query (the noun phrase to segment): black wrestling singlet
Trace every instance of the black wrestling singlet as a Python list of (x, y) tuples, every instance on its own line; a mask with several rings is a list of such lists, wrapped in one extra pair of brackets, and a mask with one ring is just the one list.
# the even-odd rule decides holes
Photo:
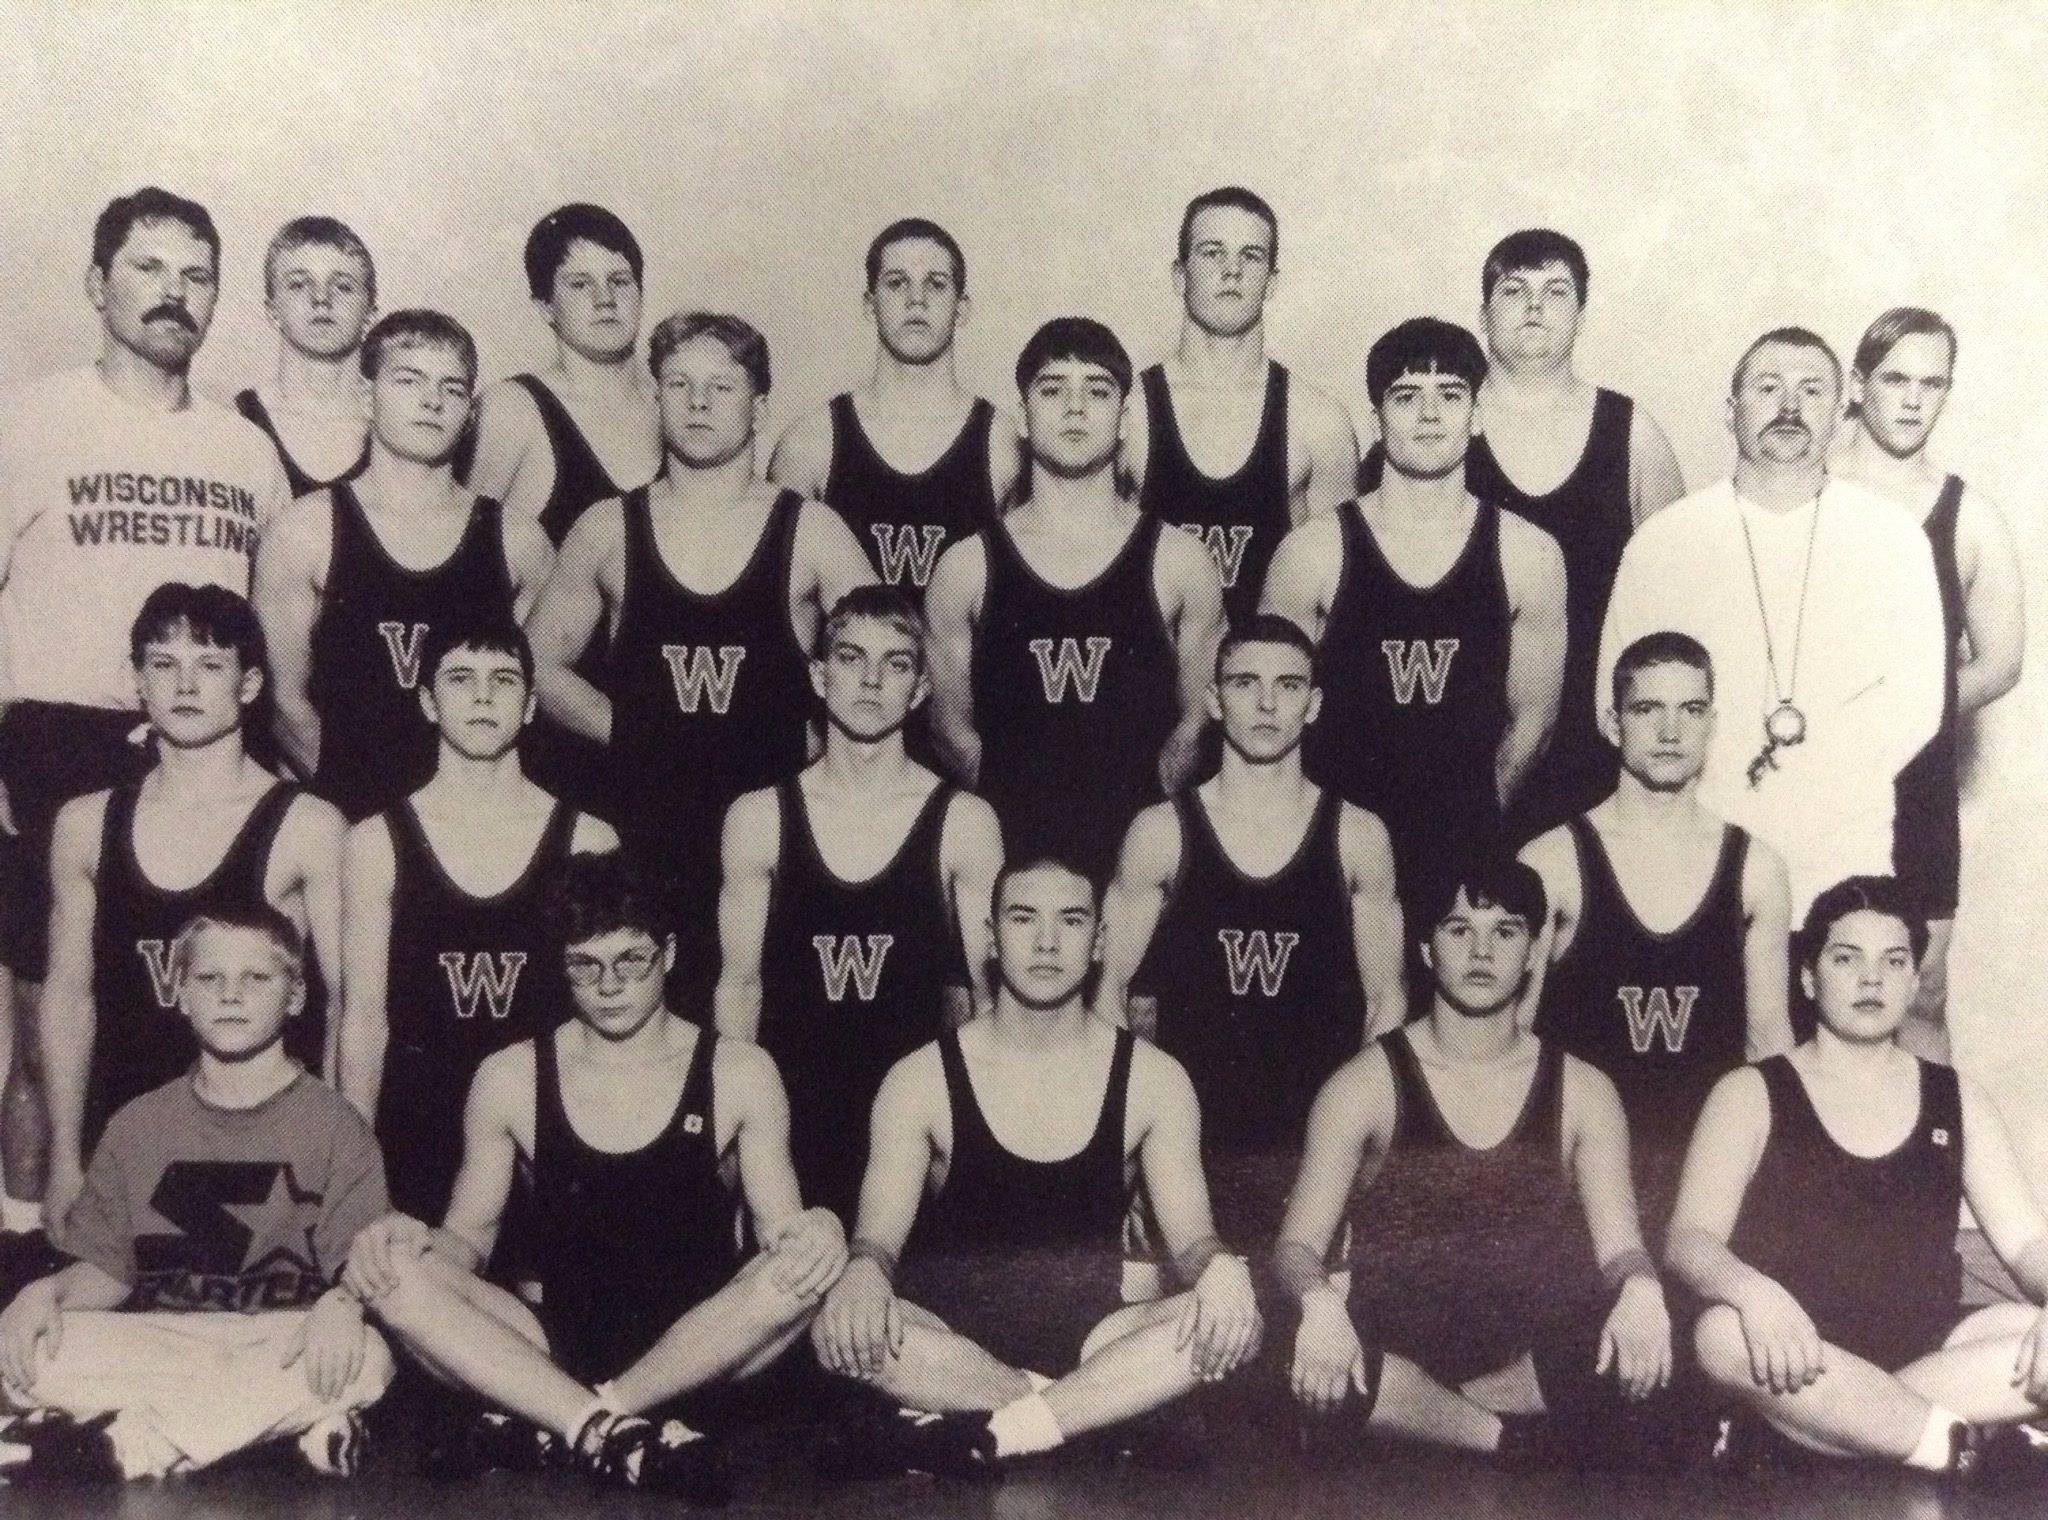
[(961, 431), (934, 463), (916, 474), (899, 471), (884, 460), (864, 429), (851, 395), (842, 393), (831, 400), (832, 456), (823, 498), (847, 521), (883, 581), (922, 592), (944, 548), (991, 525), (999, 515), (989, 476), (989, 441), (995, 408), (983, 397), (973, 400)]
[(1511, 640), (1511, 617), (1500, 553), (1500, 510), (1481, 500), (1464, 550), (1434, 586), (1415, 588), (1392, 569), (1357, 502), (1338, 508), (1343, 562), (1318, 655), (1324, 707), (1304, 739), (1304, 761), (1313, 779), (1380, 817), (1389, 831), (1402, 899), (1414, 928), (1417, 897), (1427, 893), (1429, 874), (1459, 854), (1498, 846), (1501, 824), (1494, 764), (1508, 718), (1506, 689)]
[(1236, 1248), (1256, 1251), (1276, 1235), (1304, 1141), (1308, 1110), (1329, 1075), (1363, 1046), (1366, 1006), (1351, 921), (1350, 896), (1337, 844), (1342, 800), (1324, 790), (1294, 856), (1263, 878), (1245, 873), (1226, 853), (1199, 793), (1190, 790), (1174, 800), (1181, 836), (1181, 864), (1132, 989), (1158, 1000), (1157, 1044), (1186, 1067), (1196, 1089), (1219, 1232)]
[(547, 914), (547, 893), (570, 851), (578, 813), (557, 802), (526, 867), (506, 888), (492, 895), (475, 896), (456, 884), (438, 857), (409, 798), (385, 813), (394, 862), (386, 1001), (389, 1036), (374, 1130), (384, 1150), (392, 1207), (433, 1224), (443, 1219), (463, 1151), (463, 1112), (475, 1069), (492, 1053), (552, 1030), (568, 1010), (557, 929)]
[[(209, 909), (249, 909), (267, 904), (265, 880), (274, 841), (299, 790), (280, 781), (258, 800), (216, 867), (194, 886), (174, 892), (160, 888), (145, 876), (135, 850), (134, 826), (141, 781), (114, 787), (105, 806), (97, 871), (93, 942), (96, 1027), (85, 1098), (82, 1145), (88, 1159), (107, 1120), (124, 1104), (183, 1074), (198, 1055), (198, 1045), (177, 1003), (170, 956), (173, 941), (194, 915)], [(305, 1028), (310, 1010), (301, 1014), (289, 1046), (296, 1056), (322, 1049), (321, 1031)]]
[(509, 378), (531, 397), (547, 437), (554, 468), (553, 486), (537, 520), (552, 542), (559, 547), (578, 518), (590, 505), (622, 494), (569, 411), (551, 387), (535, 375), (523, 373)]
[(253, 388), (246, 388), (235, 395), (233, 405), (239, 413), (258, 427), (268, 436), (280, 460), (293, 499), (358, 476), (369, 462), (370, 444), (367, 435), (357, 459), (339, 476), (329, 479), (319, 479), (310, 474), (295, 460), (257, 391)]
[(1958, 1079), (1950, 1067), (1919, 1061), (1918, 1117), (1904, 1142), (1886, 1155), (1869, 1159), (1846, 1151), (1828, 1134), (1792, 1061), (1779, 1055), (1758, 1064), (1768, 1094), (1771, 1128), (1729, 1243), (1738, 1258), (1783, 1285), (1808, 1313), (1823, 1338), (1892, 1371), (1939, 1347), (1960, 1316), (1961, 1264), (1956, 1248), (1965, 1142)]
[(640, 1358), (683, 1314), (724, 1287), (741, 1265), (734, 1230), (734, 1196), (720, 1177), (716, 1135), (713, 1070), (717, 1036), (701, 1031), (669, 1123), (649, 1145), (631, 1152), (598, 1151), (578, 1136), (565, 1110), (554, 1032), (536, 1041), (536, 1110), (533, 1164), (535, 1255), (542, 1292), (541, 1316), (552, 1358), (572, 1376), (588, 1384), (616, 1377)]
[(943, 829), (955, 788), (941, 781), (934, 789), (888, 863), (865, 880), (850, 883), (834, 874), (819, 851), (798, 780), (777, 785), (782, 845), (771, 891), (762, 951), (762, 1012), (758, 1040), (774, 1058), (790, 1098), (790, 1148), (805, 1203), (833, 1208), (851, 1233), (867, 1159), (870, 1111), (883, 1079), (896, 1061), (938, 1036), (943, 1022), (942, 996), (947, 984), (965, 984), (966, 972), (940, 859)]
[(311, 699), (322, 720), (323, 739), (313, 789), (341, 809), (352, 823), (382, 811), (424, 784), (434, 769), (437, 738), (418, 701), (425, 637), (434, 620), (457, 608), (497, 607), (510, 617), (514, 601), (499, 505), (486, 497), (474, 501), (466, 528), (449, 556), (437, 566), (415, 571), (398, 564), (385, 549), (349, 483), (332, 486), (332, 546), (322, 604), (311, 634)]
[(1598, 1068), (1614, 1081), (1627, 1116), (1633, 1169), (1646, 1241), (1661, 1241), (1695, 1120), (1715, 1082), (1745, 1059), (1747, 1034), (1743, 881), (1750, 836), (1725, 824), (1716, 866), (1699, 904), (1679, 927), (1665, 934), (1646, 929), (1623, 893), (1607, 849), (1594, 826), (1582, 816), (1569, 821), (1582, 889), (1578, 926), (1566, 955), (1548, 971), (1534, 1030), (1539, 1036)]
[(1154, 591), (1154, 568), (1162, 522), (1142, 515), (1122, 548), (1092, 581), (1068, 590), (1049, 584), (1024, 560), (1006, 524), (985, 529), (986, 585), (973, 662), (973, 704), (982, 747), (978, 790), (998, 812), (1008, 856), (1017, 860), (1042, 851), (1063, 855), (1103, 884), (1134, 813), (1159, 797), (1158, 755), (1180, 718), (1177, 657)]
[(1961, 855), (1958, 764), (1959, 723), (1956, 660), (1965, 629), (1965, 601), (1957, 558), (1957, 527), (1964, 485), (1960, 478), (1949, 474), (1926, 521), (1943, 612), (1946, 643), (1944, 706), (1938, 731), (1895, 779), (1894, 872), (1914, 893), (1922, 910), (1933, 919), (1953, 918), (1958, 904)]
[(1288, 466), (1288, 372), (1281, 364), (1269, 360), (1261, 421), (1249, 454), (1237, 472), (1221, 479), (1203, 473), (1186, 451), (1163, 367), (1155, 364), (1140, 373), (1147, 407), (1149, 441), (1141, 506), (1205, 540), (1223, 582), (1225, 614), (1234, 625), (1256, 612), (1269, 561), (1293, 524)]

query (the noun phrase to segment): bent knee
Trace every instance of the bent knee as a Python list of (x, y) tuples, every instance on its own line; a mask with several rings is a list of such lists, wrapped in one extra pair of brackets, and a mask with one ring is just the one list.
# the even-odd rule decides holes
[(1727, 1304), (1715, 1304), (1701, 1314), (1693, 1330), (1693, 1347), (1698, 1366), (1712, 1382), (1725, 1387), (1746, 1386), (1752, 1381), (1747, 1342), (1739, 1315)]

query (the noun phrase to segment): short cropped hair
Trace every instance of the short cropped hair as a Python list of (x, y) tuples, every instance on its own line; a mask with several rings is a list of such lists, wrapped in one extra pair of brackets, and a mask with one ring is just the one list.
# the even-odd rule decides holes
[(897, 220), (882, 229), (870, 243), (865, 258), (866, 288), (872, 292), (877, 283), (886, 251), (896, 243), (918, 240), (934, 242), (945, 251), (951, 261), (956, 292), (966, 294), (967, 274), (964, 252), (955, 237), (941, 225), (927, 218), (913, 216)]
[(1065, 853), (1050, 848), (1033, 851), (1026, 851), (1005, 862), (994, 879), (991, 896), (992, 911), (999, 914), (1002, 910), (1005, 888), (1011, 879), (1026, 872), (1046, 868), (1058, 869), (1078, 878), (1089, 886), (1091, 906), (1099, 915), (1103, 885), (1094, 874)]
[(1731, 379), (1731, 395), (1739, 393), (1748, 367), (1757, 353), (1766, 346), (1774, 344), (1819, 350), (1828, 358), (1839, 390), (1844, 375), (1840, 360), (1826, 340), (1811, 330), (1796, 326), (1787, 326), (1770, 330), (1759, 336), (1746, 348), (1736, 364)]
[(534, 663), (529, 639), (509, 610), (493, 609), (475, 604), (452, 610), (429, 626), (423, 640), (420, 670), (422, 679), (430, 688), (442, 662), (449, 653), (461, 650), (496, 653), (516, 658), (528, 689), (534, 685)]
[(1710, 699), (1714, 688), (1714, 673), (1710, 653), (1697, 639), (1676, 630), (1660, 630), (1638, 638), (1624, 648), (1616, 662), (1611, 677), (1612, 702), (1617, 711), (1623, 706), (1629, 682), (1640, 671), (1662, 664), (1679, 664), (1698, 670), (1705, 675)]
[(1816, 895), (1795, 938), (1800, 965), (1810, 969), (1815, 967), (1835, 924), (1857, 911), (1868, 911), (1894, 918), (1905, 926), (1915, 966), (1922, 961), (1930, 937), (1926, 917), (1916, 908), (1912, 894), (1896, 877), (1888, 875), (1857, 875), (1838, 882)]
[(532, 229), (525, 246), (523, 260), (531, 294), (537, 300), (550, 300), (556, 275), (575, 241), (586, 241), (614, 253), (626, 261), (636, 282), (644, 280), (643, 252), (633, 233), (617, 215), (602, 207), (586, 203), (571, 203), (546, 214)]
[(1278, 218), (1269, 203), (1256, 193), (1241, 186), (1229, 185), (1203, 192), (1189, 201), (1183, 213), (1177, 241), (1177, 259), (1184, 266), (1192, 254), (1192, 233), (1195, 220), (1201, 211), (1214, 207), (1227, 207), (1241, 210), (1258, 217), (1266, 223), (1269, 232), (1268, 269), (1278, 269)]
[(673, 314), (658, 324), (650, 335), (648, 357), (650, 372), (658, 378), (664, 363), (677, 349), (700, 337), (712, 337), (726, 348), (734, 361), (748, 374), (757, 396), (767, 395), (771, 387), (770, 351), (764, 335), (745, 319), (735, 315), (702, 311), (690, 311)]
[(198, 937), (208, 929), (241, 930), (261, 934), (271, 941), (283, 968), (295, 983), (305, 979), (305, 941), (299, 927), (287, 916), (269, 903), (245, 903), (213, 906), (195, 915), (179, 930), (172, 943), (169, 960), (174, 984), (181, 983), (187, 974)]
[(1368, 354), (1366, 372), (1368, 395), (1372, 405), (1377, 409), (1389, 388), (1404, 375), (1438, 373), (1454, 375), (1466, 381), (1476, 394), (1488, 371), (1488, 362), (1477, 338), (1464, 326), (1434, 317), (1416, 317), (1397, 324), (1375, 341)]
[(145, 600), (131, 628), (131, 660), (140, 669), (148, 644), (164, 642), (181, 632), (197, 643), (234, 651), (245, 671), (265, 667), (266, 648), (261, 626), (247, 598), (220, 586), (167, 582), (156, 587)]
[(219, 270), (221, 246), (219, 234), (209, 212), (200, 203), (155, 186), (143, 186), (131, 194), (111, 199), (95, 221), (92, 245), (92, 263), (103, 275), (110, 270), (112, 260), (136, 225), (166, 221), (178, 222), (209, 248), (215, 273)]
[(471, 334), (459, 321), (439, 311), (411, 307), (393, 312), (376, 321), (363, 340), (359, 363), (364, 376), (374, 379), (380, 370), (387, 350), (420, 347), (442, 347), (454, 351), (464, 364), (472, 389), (476, 383), (479, 365), (477, 347)]
[(1293, 648), (1303, 653), (1309, 664), (1311, 683), (1316, 682), (1318, 658), (1315, 642), (1291, 619), (1276, 613), (1259, 612), (1228, 624), (1219, 642), (1213, 666), (1214, 679), (1220, 681), (1226, 657), (1240, 647), (1252, 644), (1278, 644)]
[(1060, 360), (1075, 360), (1100, 366), (1111, 374), (1121, 391), (1128, 395), (1135, 374), (1130, 356), (1110, 328), (1100, 322), (1086, 317), (1064, 316), (1048, 320), (1026, 342), (1016, 362), (1015, 377), (1020, 394), (1026, 392), (1037, 373), (1048, 364)]
[(550, 891), (551, 921), (566, 948), (622, 930), (637, 930), (660, 944), (676, 931), (670, 896), (659, 881), (641, 865), (615, 852), (572, 854), (561, 868)]
[(263, 266), (265, 295), (275, 297), (275, 266), (283, 256), (304, 247), (315, 246), (331, 248), (354, 257), (363, 264), (367, 292), (374, 307), (376, 293), (376, 273), (373, 259), (366, 244), (356, 232), (340, 220), (327, 215), (307, 215), (288, 221), (273, 237), (266, 251)]
[(814, 646), (814, 658), (825, 659), (848, 624), (860, 618), (884, 623), (912, 640), (916, 667), (922, 673), (926, 666), (929, 627), (920, 599), (904, 587), (872, 582), (854, 588), (842, 595), (822, 622)]
[(1497, 908), (1523, 919), (1533, 934), (1542, 928), (1547, 911), (1547, 895), (1541, 876), (1528, 864), (1507, 853), (1482, 852), (1439, 874), (1421, 903), (1420, 921), (1414, 932), (1421, 942), (1427, 944), (1435, 928), (1454, 911), (1460, 894), (1472, 908)]
[(1512, 273), (1540, 270), (1552, 263), (1563, 263), (1572, 277), (1580, 304), (1586, 303), (1589, 287), (1589, 266), (1582, 247), (1573, 238), (1551, 229), (1537, 228), (1516, 231), (1503, 238), (1487, 255), (1482, 268), (1482, 300), (1489, 300), (1500, 280)]

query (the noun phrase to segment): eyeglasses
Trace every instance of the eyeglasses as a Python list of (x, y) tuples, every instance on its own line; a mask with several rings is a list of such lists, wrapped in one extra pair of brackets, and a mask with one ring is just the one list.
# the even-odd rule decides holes
[(599, 984), (608, 968), (616, 980), (627, 982), (642, 982), (659, 967), (662, 957), (659, 951), (637, 948), (624, 951), (609, 961), (582, 954), (570, 954), (565, 957), (565, 971), (572, 986), (586, 987)]

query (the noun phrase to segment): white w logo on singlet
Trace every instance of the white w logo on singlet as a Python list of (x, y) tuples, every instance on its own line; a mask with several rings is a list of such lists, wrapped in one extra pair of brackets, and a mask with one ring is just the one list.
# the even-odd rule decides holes
[(661, 652), (669, 667), (678, 703), (684, 713), (695, 714), (707, 697), (713, 713), (723, 716), (729, 711), (740, 666), (747, 652), (745, 646), (721, 645), (715, 653), (707, 646), (664, 645)]
[(1694, 1006), (1701, 988), (1688, 985), (1668, 990), (1660, 986), (1647, 990), (1634, 985), (1617, 988), (1617, 996), (1623, 1007), (1628, 1025), (1631, 1044), (1636, 1054), (1647, 1055), (1660, 1031), (1667, 1051), (1673, 1055), (1681, 1052)]
[(829, 1000), (836, 1003), (844, 1000), (851, 980), (860, 1001), (871, 1002), (875, 999), (886, 955), (893, 942), (894, 934), (873, 934), (862, 937), (819, 934), (811, 938), (818, 956)]
[(1223, 947), (1232, 996), (1247, 997), (1255, 972), (1264, 996), (1271, 998), (1279, 995), (1288, 962), (1301, 937), (1295, 931), (1281, 931), (1269, 936), (1267, 930), (1218, 929), (1217, 936)]
[(136, 950), (145, 963), (157, 1005), (164, 1010), (176, 1009), (175, 979), (170, 959), (168, 942), (160, 939), (145, 939), (136, 941)]
[(916, 587), (926, 587), (933, 570), (936, 558), (947, 537), (945, 527), (937, 525), (871, 523), (868, 530), (876, 542), (883, 579), (890, 585), (900, 585), (907, 577)]
[(1216, 565), (1222, 585), (1227, 590), (1235, 587), (1242, 567), (1245, 551), (1255, 531), (1250, 525), (1216, 525), (1180, 524), (1183, 530), (1203, 540)]
[(1453, 657), (1462, 642), (1457, 637), (1432, 641), (1384, 639), (1380, 646), (1387, 661), (1396, 701), (1404, 705), (1412, 704), (1419, 684), (1426, 704), (1437, 705), (1443, 700)]
[(458, 1019), (476, 1018), (480, 1000), (487, 1003), (490, 1018), (502, 1021), (510, 1016), (516, 985), (527, 956), (524, 951), (499, 953), (446, 951), (439, 954), (437, 959), (447, 979)]
[(377, 628), (386, 645), (396, 679), (403, 690), (412, 690), (416, 688), (419, 677), (423, 640), (428, 625), (419, 622), (407, 623), (392, 620), (378, 622)]
[(1111, 651), (1113, 639), (1103, 636), (1090, 636), (1085, 640), (1088, 652), (1084, 660), (1078, 641), (1072, 637), (1061, 638), (1056, 654), (1053, 640), (1046, 638), (1031, 639), (1028, 646), (1038, 665), (1048, 703), (1062, 702), (1070, 683), (1081, 702), (1094, 703), (1107, 652)]

